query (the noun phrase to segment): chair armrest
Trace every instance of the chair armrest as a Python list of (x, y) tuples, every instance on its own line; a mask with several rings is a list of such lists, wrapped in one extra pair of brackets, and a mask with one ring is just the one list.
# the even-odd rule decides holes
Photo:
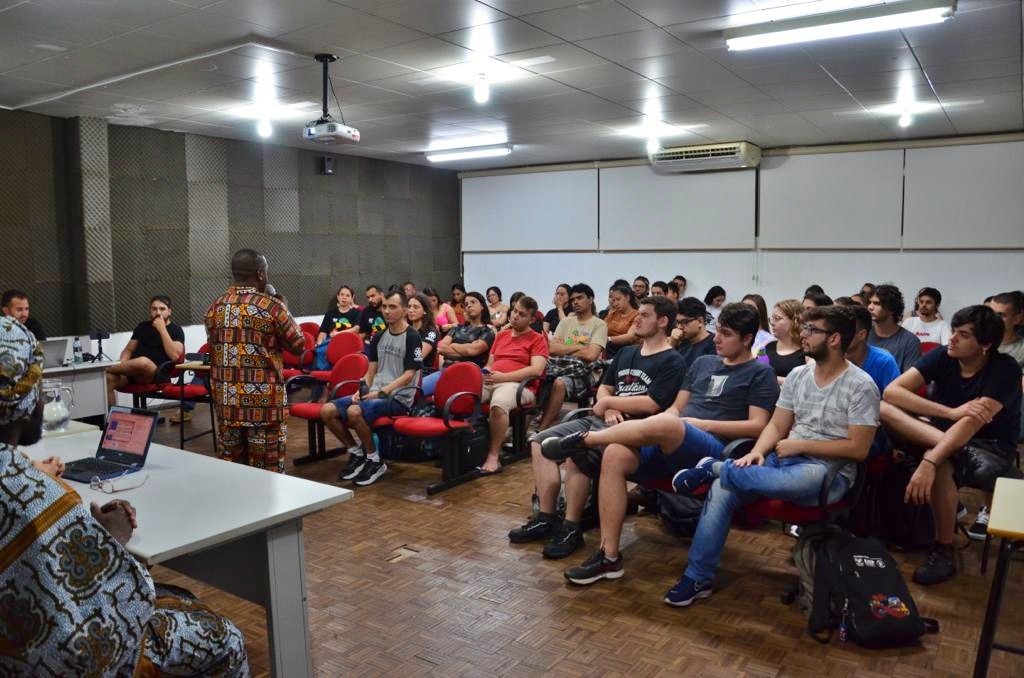
[[(516, 393), (516, 407), (520, 408), (524, 406), (523, 397), (524, 392), (535, 382), (539, 382), (543, 383), (544, 376), (535, 376), (533, 377), (526, 377), (519, 382)], [(535, 404), (539, 404), (539, 398), (533, 403)]]
[(353, 384), (362, 384), (361, 378), (356, 380), (345, 380), (337, 383), (331, 390), (330, 398), (333, 400), (339, 398), (338, 394), (343, 387), (349, 386)]
[[(306, 372), (309, 366), (313, 366), (315, 362), (315, 348), (311, 349), (304, 349), (299, 355), (298, 368)], [(314, 356), (307, 361), (307, 354)]]
[(756, 439), (752, 438), (739, 438), (729, 442), (724, 448), (722, 456), (726, 459), (736, 459), (740, 458), (748, 453), (753, 449)]
[(585, 416), (593, 415), (593, 408), (578, 408), (565, 414), (560, 421), (560, 423), (564, 423)]
[(468, 419), (474, 419), (480, 417), (480, 408), (481, 396), (479, 393), (468, 391), (462, 391), (456, 393), (449, 397), (444, 406), (442, 412), (442, 418), (445, 425), (449, 430), (455, 430), (450, 426), (451, 414), (451, 409), (455, 402), (464, 397), (469, 397), (473, 399), (474, 403), (474, 410)]
[(308, 387), (313, 388), (323, 383), (309, 375), (301, 374), (303, 375), (297, 375), (288, 379), (284, 382), (286, 393), (290, 394), (301, 388)]

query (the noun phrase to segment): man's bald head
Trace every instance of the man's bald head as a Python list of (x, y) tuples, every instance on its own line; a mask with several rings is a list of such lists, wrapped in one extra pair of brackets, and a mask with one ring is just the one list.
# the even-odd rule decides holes
[(235, 283), (253, 285), (262, 292), (267, 282), (267, 261), (264, 255), (252, 249), (241, 249), (232, 256), (231, 269)]

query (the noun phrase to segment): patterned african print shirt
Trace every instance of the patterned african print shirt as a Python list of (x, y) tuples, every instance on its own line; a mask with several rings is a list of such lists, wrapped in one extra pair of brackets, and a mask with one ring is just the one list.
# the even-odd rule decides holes
[(263, 426), (279, 424), (285, 420), (286, 397), (282, 369), (282, 351), (300, 353), (306, 346), (301, 330), (284, 305), (274, 298), (251, 287), (232, 286), (212, 304), (205, 317), (205, 323), (211, 355), (211, 382), (215, 410), (220, 424), (236, 426)]

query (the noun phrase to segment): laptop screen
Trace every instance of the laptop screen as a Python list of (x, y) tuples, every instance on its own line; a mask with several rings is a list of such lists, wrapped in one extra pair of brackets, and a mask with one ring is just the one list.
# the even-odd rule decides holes
[(142, 463), (148, 450), (157, 418), (157, 413), (128, 408), (112, 407), (109, 414), (98, 456), (102, 457), (107, 453), (121, 463), (133, 464)]

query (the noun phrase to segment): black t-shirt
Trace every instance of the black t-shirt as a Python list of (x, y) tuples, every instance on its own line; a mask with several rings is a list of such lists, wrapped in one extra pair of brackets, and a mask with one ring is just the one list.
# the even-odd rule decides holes
[[(132, 354), (132, 358), (145, 357), (150, 359), (157, 367), (170, 360), (165, 351), (159, 334), (150, 321), (145, 321), (138, 324), (132, 334), (131, 339), (139, 343)], [(184, 344), (184, 333), (181, 327), (173, 323), (167, 323), (167, 331), (172, 340)]]
[[(990, 423), (983, 426), (975, 436), (976, 438), (994, 440), (1009, 451), (1015, 450), (1020, 424), (1022, 390), (1021, 385), (1022, 371), (1013, 358), (1005, 354), (997, 354), (991, 357), (985, 367), (967, 380), (961, 376), (958, 360), (950, 357), (944, 347), (928, 352), (913, 365), (922, 375), (926, 382), (934, 382), (935, 388), (932, 399), (948, 407), (955, 408), (968, 401), (981, 397), (989, 397), (1001, 403), (1003, 408)], [(948, 429), (955, 422), (936, 418), (932, 422), (942, 430)]]
[(37, 341), (41, 342), (46, 340), (46, 336), (40, 322), (30, 315), (23, 324), (35, 337)]
[(476, 357), (446, 357), (444, 362), (449, 363), (471, 361), (484, 368), (489, 357), (489, 351), (494, 342), (495, 333), (492, 327), (488, 325), (477, 326), (464, 323), (449, 330), (447, 336), (452, 338), (452, 344), (469, 344), (479, 340), (485, 340), (488, 349)]
[(716, 355), (716, 350), (714, 344), (714, 334), (710, 332), (707, 338), (695, 344), (688, 342), (683, 342), (677, 348), (677, 352), (684, 358), (684, 371), (688, 369), (697, 358), (704, 355)]
[(544, 317), (544, 321), (548, 323), (549, 327), (549, 332), (554, 333), (560, 320), (558, 310), (557, 308), (551, 308)]
[(423, 359), (424, 365), (424, 370), (436, 368), (438, 355), (437, 350), (437, 346), (441, 338), (440, 332), (435, 326), (420, 328), (422, 329), (416, 331), (420, 334), (423, 343), (425, 343), (432, 347), (430, 354)]
[(362, 311), (359, 320), (359, 332), (365, 335), (364, 339), (369, 342), (387, 326), (385, 322), (379, 308), (368, 305)]
[(684, 360), (677, 350), (668, 349), (646, 356), (642, 355), (640, 346), (630, 345), (621, 348), (616, 354), (610, 366), (605, 370), (602, 383), (614, 387), (614, 396), (636, 396), (649, 395), (663, 411), (672, 404), (677, 394), (686, 371)]
[(777, 341), (773, 341), (765, 346), (765, 352), (768, 358), (770, 365), (777, 376), (785, 378), (795, 368), (806, 364), (805, 354), (801, 349), (786, 355), (779, 355), (777, 348)]
[(324, 316), (319, 331), (329, 335), (333, 331), (344, 331), (353, 328), (361, 322), (362, 313), (360, 309), (353, 307), (344, 312), (339, 311), (336, 304), (331, 304)]

